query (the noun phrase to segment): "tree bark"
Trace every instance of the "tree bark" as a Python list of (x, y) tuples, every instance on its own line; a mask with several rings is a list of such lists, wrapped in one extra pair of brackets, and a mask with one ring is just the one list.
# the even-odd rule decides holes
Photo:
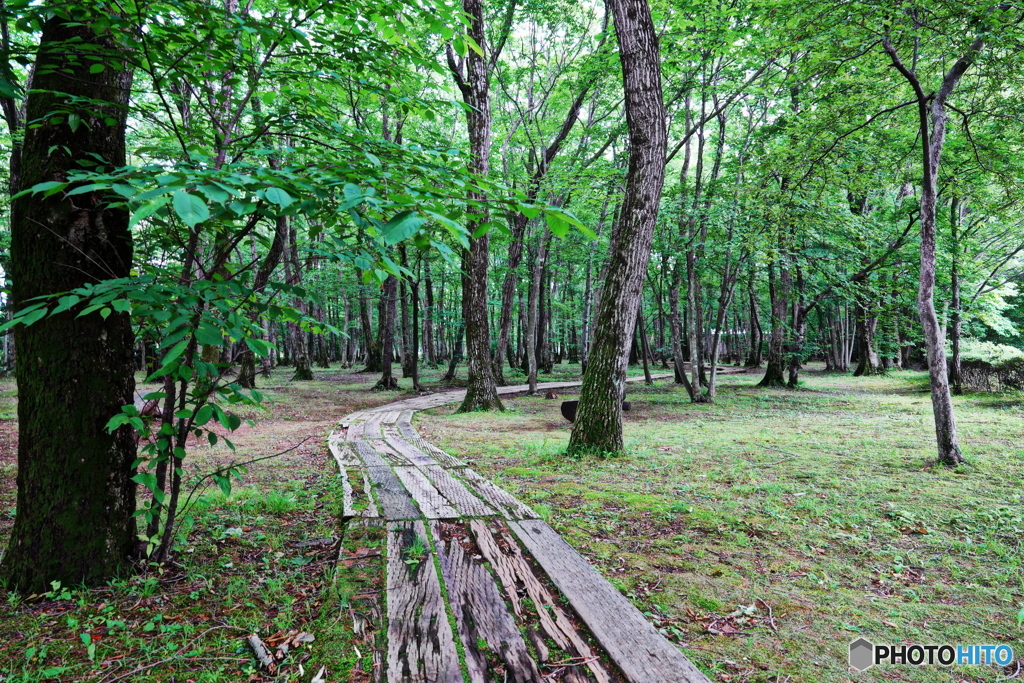
[(394, 333), (398, 292), (398, 279), (393, 275), (389, 275), (383, 284), (382, 293), (382, 316), (380, 322), (381, 342), (382, 374), (380, 379), (374, 387), (375, 390), (399, 390), (399, 385), (392, 372), (392, 364), (394, 352)]
[(946, 113), (945, 105), (960, 79), (983, 48), (985, 33), (981, 33), (974, 40), (966, 53), (959, 58), (945, 75), (938, 91), (926, 94), (915, 73), (904, 65), (887, 37), (883, 37), (883, 47), (895, 67), (907, 79), (914, 91), (917, 99), (922, 151), (922, 188), (920, 206), (920, 275), (918, 297), (918, 307), (926, 344), (939, 462), (952, 467), (965, 461), (959, 444), (951, 394), (949, 388), (943, 333), (938, 320), (934, 303), (934, 294), (936, 274), (936, 211), (938, 170), (945, 138)]
[(614, 20), (622, 66), (625, 107), (630, 144), (629, 163), (623, 207), (612, 241), (607, 274), (598, 308), (595, 338), (580, 394), (579, 410), (568, 448), (570, 453), (600, 452), (615, 453), (624, 451), (621, 404), (625, 388), (626, 363), (642, 284), (650, 252), (664, 178), (667, 139), (665, 106), (663, 101), (657, 35), (646, 0), (607, 0), (606, 5)]
[[(8, 587), (34, 592), (50, 590), (50, 581), (60, 581), (67, 586), (100, 584), (122, 572), (138, 557), (133, 461), (137, 458), (134, 433), (127, 425), (108, 434), (106, 422), (134, 400), (133, 337), (129, 314), (113, 312), (104, 319), (97, 311), (81, 318), (74, 309), (14, 331), (20, 360), (17, 376), (19, 441), (17, 514), (0, 570), (0, 578)], [(37, 123), (27, 128), (21, 150), (20, 188), (25, 189), (45, 181), (62, 180), (89, 155), (107, 160), (97, 171), (111, 170), (125, 165), (125, 126), (133, 72), (111, 33), (95, 34), (86, 17), (79, 23), (56, 14), (47, 20), (42, 29), (33, 85), (28, 97), (26, 120)], [(11, 231), (12, 300), (17, 310), (32, 298), (66, 291), (105, 279), (129, 277), (132, 259), (132, 241), (125, 209), (108, 207), (103, 191), (72, 196), (27, 194), (12, 202)], [(50, 118), (55, 111), (70, 111), (81, 117), (77, 127)], [(89, 66), (99, 63), (106, 67), (94, 74)]]
[[(465, 252), (464, 265), (466, 274), (463, 294), (465, 301), (464, 305), (468, 364), (468, 376), (465, 399), (456, 412), (468, 412), (482, 410), (503, 410), (496, 388), (491, 357), (488, 312), (488, 280), (489, 234), (476, 236), (476, 232), (488, 222), (485, 205), (486, 197), (482, 192), (474, 190), (470, 194), (470, 201), (478, 203), (467, 226), (470, 235), (470, 248)], [(467, 106), (466, 113), (470, 144), (470, 171), (478, 176), (487, 177), (491, 145), (491, 119), (488, 66), (484, 56), (470, 49), (467, 54), (465, 79), (456, 72), (456, 78)], [(473, 39), (485, 54), (490, 54), (485, 40), (483, 0), (463, 0), (463, 8), (469, 19), (467, 35)]]

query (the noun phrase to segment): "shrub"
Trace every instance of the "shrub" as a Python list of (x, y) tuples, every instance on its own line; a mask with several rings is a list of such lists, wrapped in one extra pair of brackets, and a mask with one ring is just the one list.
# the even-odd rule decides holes
[(1014, 347), (967, 339), (961, 345), (961, 378), (964, 386), (976, 391), (1000, 391), (1010, 389), (1024, 390), (1024, 352)]

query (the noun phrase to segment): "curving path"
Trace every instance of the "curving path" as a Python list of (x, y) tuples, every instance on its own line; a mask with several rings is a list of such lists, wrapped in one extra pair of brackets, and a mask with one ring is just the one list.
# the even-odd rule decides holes
[[(463, 400), (464, 389), (418, 397), (351, 414), (327, 440), (338, 463), (343, 485), (343, 514), (350, 528), (385, 527), (387, 655), (375, 666), (374, 679), (394, 683), (464, 683), (565, 681), (569, 683), (628, 681), (636, 683), (704, 683), (709, 680), (614, 587), (527, 506), (461, 462), (420, 437), (410, 422), (414, 412)], [(579, 381), (538, 384), (540, 390), (580, 385)], [(528, 391), (527, 384), (498, 388), (501, 395)]]

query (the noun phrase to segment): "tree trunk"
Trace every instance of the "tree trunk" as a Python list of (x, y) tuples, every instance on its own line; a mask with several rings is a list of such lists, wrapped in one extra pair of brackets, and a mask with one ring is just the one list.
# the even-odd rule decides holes
[[(465, 398), (457, 412), (503, 409), (497, 393), (491, 356), (488, 314), (488, 280), (489, 234), (470, 237), (470, 248), (465, 252), (464, 263), (466, 275), (463, 289), (468, 363), (468, 377)], [(491, 120), (488, 67), (484, 56), (470, 49), (466, 56), (466, 75), (458, 79), (463, 98), (468, 106), (466, 113), (470, 144), (470, 156), (469, 171), (483, 178), (488, 175), (491, 144)], [(467, 35), (475, 41), (484, 54), (491, 54), (485, 40), (483, 0), (463, 0), (463, 8), (469, 20)], [(486, 197), (481, 191), (471, 191), (469, 200), (478, 203), (466, 227), (472, 236), (489, 221), (485, 206)]]
[(394, 333), (398, 292), (398, 279), (393, 275), (389, 275), (383, 284), (382, 293), (382, 315), (380, 321), (381, 355), (382, 361), (382, 374), (380, 379), (374, 387), (375, 390), (400, 390), (399, 385), (392, 372), (392, 366), (394, 351)]
[(365, 285), (360, 285), (359, 303), (361, 324), (364, 343), (365, 367), (361, 372), (370, 373), (382, 372), (383, 368), (381, 357), (381, 348), (373, 333), (371, 317), (372, 313)]
[(951, 392), (956, 395), (963, 394), (961, 351), (962, 319), (962, 308), (959, 263), (960, 256), (959, 233), (959, 227), (962, 216), (962, 205), (958, 197), (954, 196), (951, 202), (950, 217), (952, 244), (950, 320), (949, 324), (951, 345), (950, 376)]
[(437, 365), (437, 359), (434, 326), (435, 313), (434, 304), (433, 286), (430, 268), (430, 261), (425, 259), (423, 263), (424, 269), (424, 277), (426, 308), (423, 312), (423, 345), (428, 366), (434, 369)]
[[(132, 405), (135, 384), (132, 353), (134, 338), (128, 313), (113, 313), (104, 318), (97, 311), (81, 318), (74, 309), (27, 326), (17, 326), (14, 335), (21, 360), (18, 370), (18, 512), (0, 568), (0, 579), (10, 588), (41, 593), (55, 580), (67, 586), (100, 584), (125, 571), (138, 555), (133, 462), (136, 457), (135, 435), (127, 424), (108, 434), (106, 423), (125, 405)], [(26, 129), (21, 154), (21, 189), (64, 177), (88, 157), (107, 159), (109, 166), (93, 169), (102, 172), (125, 165), (125, 131), (132, 72), (110, 33), (97, 35), (86, 22), (69, 21), (58, 14), (48, 19), (42, 29), (34, 79), (27, 101), (27, 120), (37, 123)], [(11, 202), (11, 272), (13, 305), (18, 310), (34, 297), (62, 292), (110, 278), (129, 278), (132, 262), (132, 242), (126, 210), (106, 205), (103, 191), (74, 196), (27, 194)], [(74, 111), (81, 118), (77, 128), (50, 118), (55, 111)], [(106, 67), (95, 74), (90, 67), (96, 63)]]
[(648, 262), (664, 177), (666, 150), (666, 114), (662, 94), (657, 35), (646, 0), (607, 0), (606, 4), (614, 20), (622, 69), (629, 142), (629, 166), (622, 212), (612, 240), (607, 274), (598, 308), (595, 339), (581, 390), (579, 408), (568, 448), (569, 453), (601, 452), (616, 453), (624, 451), (621, 404), (625, 388), (626, 362), (644, 275)]
[(762, 387), (781, 387), (786, 385), (785, 369), (784, 338), (787, 314), (788, 286), (788, 269), (782, 268), (783, 277), (780, 278), (781, 282), (776, 282), (775, 271), (775, 263), (769, 263), (769, 287), (771, 303), (772, 329), (769, 338), (766, 368), (765, 375), (757, 386)]
[[(314, 379), (311, 366), (308, 346), (305, 333), (297, 324), (289, 322), (288, 327), (294, 371), (291, 381), (309, 381)], [(302, 264), (298, 257), (297, 232), (293, 222), (288, 221), (289, 249), (290, 272), (287, 276), (288, 284), (294, 287), (302, 287)], [(308, 305), (305, 300), (299, 299), (294, 302), (296, 307), (304, 317), (308, 312)]]
[(526, 349), (529, 395), (535, 394), (537, 390), (537, 380), (539, 360), (538, 355), (540, 328), (540, 302), (542, 287), (542, 276), (547, 255), (548, 229), (545, 227), (539, 236), (535, 261), (533, 269), (529, 294), (526, 336), (524, 343)]
[(938, 169), (945, 138), (946, 113), (945, 104), (961, 78), (983, 47), (986, 33), (982, 32), (974, 39), (967, 52), (956, 61), (944, 77), (938, 91), (926, 94), (914, 72), (903, 65), (887, 36), (883, 37), (882, 43), (894, 66), (907, 80), (913, 88), (917, 99), (922, 150), (922, 186), (920, 205), (920, 275), (918, 297), (918, 307), (923, 329), (928, 359), (930, 385), (938, 451), (938, 461), (946, 465), (954, 466), (964, 461), (958, 440), (957, 429), (949, 386), (943, 334), (935, 311), (934, 294), (936, 274), (936, 213)]

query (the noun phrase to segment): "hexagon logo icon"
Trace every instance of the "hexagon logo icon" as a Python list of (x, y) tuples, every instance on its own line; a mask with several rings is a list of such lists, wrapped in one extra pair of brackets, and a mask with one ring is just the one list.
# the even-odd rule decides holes
[(858, 671), (864, 671), (874, 665), (873, 658), (874, 645), (870, 642), (863, 638), (859, 638), (850, 643), (849, 660), (849, 665)]

